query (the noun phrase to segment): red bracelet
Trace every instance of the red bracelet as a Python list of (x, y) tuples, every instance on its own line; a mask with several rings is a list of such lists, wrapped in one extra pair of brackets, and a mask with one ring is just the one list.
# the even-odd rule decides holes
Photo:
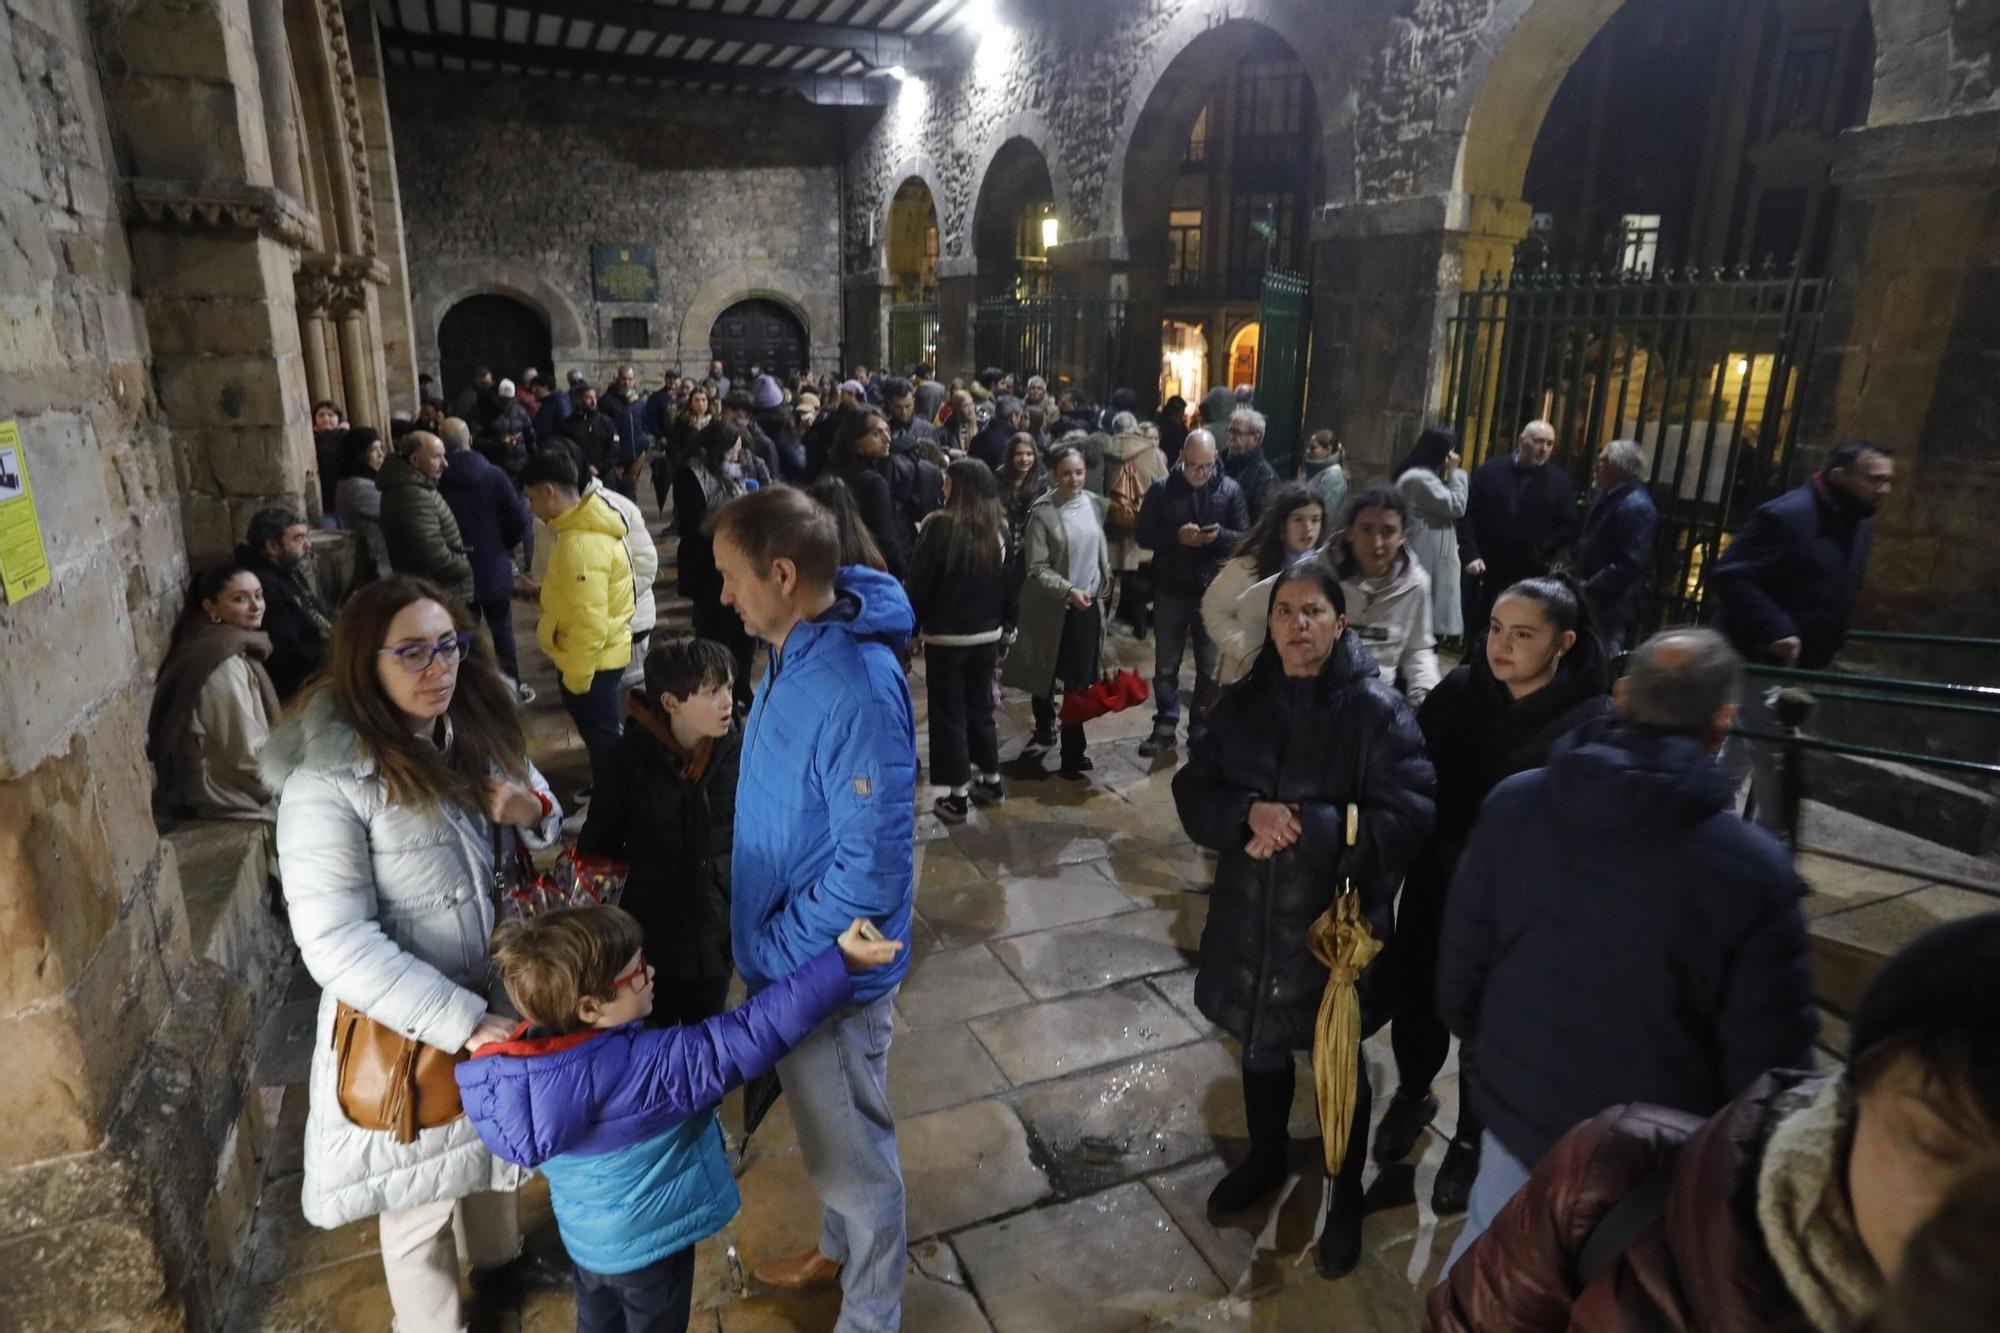
[(555, 807), (552, 797), (536, 788), (532, 793), (535, 797), (540, 808), (542, 820), (546, 820), (553, 812)]

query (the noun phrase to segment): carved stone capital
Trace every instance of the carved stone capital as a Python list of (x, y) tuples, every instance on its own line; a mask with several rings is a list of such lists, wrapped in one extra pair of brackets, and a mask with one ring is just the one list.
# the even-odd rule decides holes
[(326, 315), (337, 319), (358, 314), (366, 309), (368, 286), (385, 284), (388, 279), (386, 264), (369, 257), (315, 253), (302, 256), (295, 280), (296, 301), (306, 314)]
[(136, 177), (126, 183), (126, 217), (129, 225), (182, 230), (265, 235), (297, 249), (319, 243), (319, 224), (292, 195), (269, 186), (241, 183), (196, 182)]

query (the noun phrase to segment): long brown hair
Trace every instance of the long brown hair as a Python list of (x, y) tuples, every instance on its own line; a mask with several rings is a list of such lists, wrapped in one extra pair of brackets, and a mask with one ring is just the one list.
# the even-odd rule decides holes
[[(464, 609), (432, 581), (399, 574), (367, 584), (348, 600), (336, 620), (325, 674), (308, 687), (294, 706), (295, 711), (323, 689), (330, 692), (336, 713), (356, 731), (363, 755), (374, 763), (391, 804), (409, 804), (432, 809), (447, 801), (475, 811), (482, 807), (482, 783), (496, 772), (519, 782), (527, 779), (526, 744), (514, 695), (501, 678), (491, 650)], [(456, 631), (474, 635), (471, 650), (459, 664), (456, 685), (448, 710), (454, 742), (447, 754), (411, 734), (381, 686), (376, 672), (390, 623), (403, 609), (428, 599), (447, 609)]]
[(919, 543), (925, 546), (935, 543), (941, 550), (945, 576), (952, 580), (991, 574), (1004, 561), (1006, 525), (995, 479), (986, 464), (979, 459), (963, 458), (951, 463), (947, 473), (950, 485), (945, 505), (925, 522)]

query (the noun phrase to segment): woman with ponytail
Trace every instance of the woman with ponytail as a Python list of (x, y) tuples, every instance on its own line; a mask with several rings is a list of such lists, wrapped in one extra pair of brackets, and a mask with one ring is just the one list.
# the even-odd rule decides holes
[[(1566, 575), (1519, 581), (1500, 595), (1466, 659), (1427, 695), (1417, 716), (1438, 781), (1437, 830), (1405, 881), (1390, 950), (1397, 1002), (1391, 1032), (1400, 1085), (1378, 1127), (1374, 1147), (1379, 1164), (1406, 1158), (1438, 1108), (1429, 1088), (1448, 1052), (1450, 1036), (1436, 1008), (1436, 963), (1445, 898), (1480, 806), (1493, 787), (1511, 775), (1543, 765), (1556, 738), (1610, 710), (1608, 665), (1578, 586)], [(1432, 1195), (1440, 1216), (1463, 1211), (1479, 1159), (1480, 1125), (1464, 1100)], [(1461, 1068), (1476, 1055), (1461, 1050)]]

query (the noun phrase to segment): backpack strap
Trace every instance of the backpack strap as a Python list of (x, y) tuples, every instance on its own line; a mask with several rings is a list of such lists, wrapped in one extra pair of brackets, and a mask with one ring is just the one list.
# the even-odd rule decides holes
[(1674, 1163), (1667, 1161), (1656, 1165), (1600, 1218), (1578, 1253), (1575, 1264), (1578, 1288), (1586, 1288), (1611, 1268), (1629, 1248), (1653, 1229), (1664, 1216), (1672, 1184)]

